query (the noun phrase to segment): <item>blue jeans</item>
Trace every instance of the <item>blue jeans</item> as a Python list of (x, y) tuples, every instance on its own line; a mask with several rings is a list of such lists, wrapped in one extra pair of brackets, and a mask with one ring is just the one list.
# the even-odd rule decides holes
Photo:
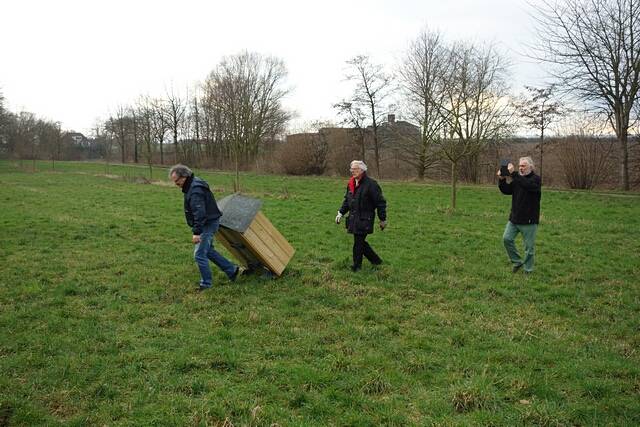
[(231, 279), (237, 267), (214, 249), (213, 244), (214, 235), (218, 229), (219, 225), (219, 221), (215, 220), (205, 224), (200, 235), (200, 243), (195, 245), (194, 254), (195, 261), (200, 271), (201, 276), (200, 287), (212, 287), (212, 275), (209, 263), (209, 259), (216, 265)]

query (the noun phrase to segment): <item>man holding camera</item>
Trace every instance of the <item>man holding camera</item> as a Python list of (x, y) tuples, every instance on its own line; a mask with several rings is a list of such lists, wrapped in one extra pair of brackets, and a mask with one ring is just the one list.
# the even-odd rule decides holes
[[(504, 165), (497, 174), (499, 178), (498, 187), (503, 194), (512, 196), (512, 202), (510, 216), (503, 235), (503, 241), (508, 255), (513, 265), (512, 270), (514, 274), (523, 268), (526, 275), (533, 271), (535, 238), (539, 220), (541, 192), (541, 178), (534, 173), (534, 165), (531, 157), (523, 157), (519, 159), (518, 171), (515, 171), (514, 165), (509, 162), (505, 169)], [(515, 245), (515, 239), (518, 233), (522, 233), (525, 247), (524, 258), (520, 256)], [(507, 182), (507, 177), (511, 177), (511, 182)]]

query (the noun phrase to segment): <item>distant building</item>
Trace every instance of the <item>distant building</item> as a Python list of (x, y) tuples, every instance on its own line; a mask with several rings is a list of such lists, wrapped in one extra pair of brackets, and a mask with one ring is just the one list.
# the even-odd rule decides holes
[(89, 147), (90, 143), (89, 139), (81, 133), (77, 132), (65, 132), (62, 137), (63, 139), (63, 143), (71, 146), (82, 147), (84, 148)]
[(387, 121), (378, 126), (378, 135), (381, 146), (387, 148), (396, 148), (400, 144), (414, 144), (419, 142), (421, 137), (420, 128), (412, 123), (405, 121), (396, 121), (395, 114), (388, 114)]
[[(348, 163), (354, 159), (363, 159), (368, 162), (373, 159), (373, 131), (371, 126), (364, 128), (328, 127), (319, 129), (317, 133), (302, 133), (287, 136), (287, 142), (292, 143), (303, 143), (318, 147), (318, 143), (325, 144), (327, 151), (326, 156), (327, 166), (326, 173), (343, 175), (348, 173)], [(383, 159), (395, 167), (399, 167), (402, 162), (402, 147), (419, 143), (421, 135), (419, 127), (406, 121), (396, 120), (394, 114), (389, 114), (386, 120), (378, 126), (378, 139)]]

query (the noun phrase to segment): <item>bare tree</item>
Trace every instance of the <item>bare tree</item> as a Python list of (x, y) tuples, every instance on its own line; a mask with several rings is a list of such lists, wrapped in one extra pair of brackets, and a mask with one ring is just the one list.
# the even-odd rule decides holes
[(277, 160), (284, 173), (291, 175), (321, 175), (325, 172), (327, 164), (328, 143), (324, 134), (320, 133), (301, 133), (297, 134), (288, 135), (285, 142), (279, 145), (276, 155)]
[(130, 120), (129, 122), (133, 139), (134, 159), (134, 163), (138, 164), (139, 160), (139, 155), (138, 150), (140, 143), (140, 125), (137, 108), (134, 106), (129, 107)]
[(149, 180), (153, 179), (153, 160), (154, 138), (155, 134), (154, 127), (155, 122), (154, 121), (155, 109), (152, 101), (146, 96), (142, 96), (137, 101), (135, 109), (141, 141), (144, 146), (144, 156), (145, 156), (149, 172)]
[(374, 152), (374, 159), (376, 166), (376, 171), (379, 177), (381, 176), (380, 163), (380, 141), (378, 137), (378, 129), (381, 123), (381, 118), (384, 117), (383, 110), (384, 102), (391, 90), (391, 76), (386, 73), (381, 65), (372, 62), (368, 56), (364, 55), (359, 55), (347, 61), (350, 69), (346, 77), (348, 81), (354, 83), (355, 87), (350, 99), (342, 101), (338, 106), (349, 107), (349, 113), (356, 117), (366, 117), (366, 123), (368, 123), (372, 132), (372, 141)]
[(211, 81), (206, 81), (204, 88), (204, 93), (201, 99), (202, 123), (202, 137), (205, 148), (205, 155), (209, 160), (216, 159), (223, 157), (222, 139), (217, 137), (220, 133), (219, 126), (216, 125), (221, 122), (221, 108), (216, 101), (216, 90), (215, 86)]
[(4, 106), (4, 99), (5, 101), (4, 95), (0, 91), (0, 149), (7, 150), (7, 128), (9, 120), (9, 115)]
[(558, 141), (559, 149), (559, 158), (565, 177), (568, 186), (573, 189), (592, 189), (601, 183), (605, 180), (611, 167), (611, 155), (615, 140), (612, 139), (598, 138), (592, 135), (582, 134), (578, 134)]
[(11, 136), (14, 140), (13, 145), (15, 148), (15, 153), (18, 157), (22, 166), (23, 160), (27, 159), (32, 160), (32, 168), (35, 172), (38, 149), (38, 140), (37, 135), (38, 121), (36, 117), (33, 113), (22, 111), (15, 116), (14, 132)]
[(59, 122), (40, 120), (37, 127), (38, 140), (43, 150), (45, 150), (52, 163), (52, 169), (55, 169), (55, 160), (60, 160), (62, 155), (63, 143), (62, 135)]
[(424, 178), (427, 171), (439, 158), (436, 146), (441, 141), (442, 131), (447, 115), (442, 114), (440, 110), (445, 101), (444, 80), (444, 74), (447, 67), (447, 48), (444, 44), (439, 33), (427, 31), (425, 28), (411, 44), (399, 68), (399, 74), (404, 94), (409, 106), (409, 114), (415, 122), (420, 124), (421, 131), (420, 140), (418, 144), (410, 138), (400, 138), (400, 145), (404, 160), (415, 168), (420, 179)]
[(160, 163), (164, 165), (164, 141), (166, 133), (169, 129), (168, 120), (167, 122), (165, 111), (164, 101), (160, 99), (153, 99), (149, 101), (152, 113), (152, 125), (153, 139), (159, 145), (160, 159)]
[(177, 164), (179, 160), (179, 143), (178, 138), (181, 127), (185, 119), (186, 109), (186, 104), (185, 100), (175, 93), (172, 87), (171, 92), (167, 91), (166, 96), (167, 100), (164, 104), (165, 108), (165, 115), (169, 129), (172, 135), (174, 147), (174, 160)]
[(276, 158), (281, 168), (286, 174), (295, 175), (320, 175), (324, 174), (327, 168), (327, 164), (329, 148), (328, 139), (326, 133), (320, 130), (324, 128), (329, 128), (333, 126), (332, 122), (320, 121), (312, 121), (304, 124), (287, 136), (284, 143), (279, 144), (276, 154)]
[(365, 127), (366, 115), (362, 110), (361, 106), (355, 104), (347, 101), (343, 101), (332, 106), (338, 111), (338, 115), (341, 119), (342, 124), (352, 127), (355, 131), (353, 135), (357, 137), (357, 141), (356, 142), (360, 150), (360, 159), (366, 163), (366, 129)]
[(551, 85), (544, 88), (538, 88), (529, 86), (525, 86), (527, 93), (526, 97), (522, 101), (517, 103), (518, 116), (523, 119), (526, 126), (540, 131), (540, 141), (539, 145), (540, 153), (540, 157), (535, 168), (542, 179), (543, 171), (544, 142), (545, 132), (552, 123), (566, 114), (562, 103), (554, 99), (555, 85)]
[(460, 161), (466, 157), (476, 156), (489, 142), (498, 140), (510, 132), (512, 115), (506, 97), (508, 93), (506, 83), (507, 74), (505, 60), (491, 47), (479, 48), (471, 44), (456, 43), (450, 47), (448, 57), (448, 67), (444, 84), (445, 98), (439, 111), (445, 121), (443, 129), (444, 136), (439, 143), (440, 152), (451, 164), (451, 208), (456, 209), (458, 168)]
[(622, 162), (621, 174), (623, 190), (629, 190), (629, 165), (628, 136), (631, 123), (630, 116), (637, 101), (640, 77), (640, 2), (636, 0), (567, 0), (560, 2), (544, 0), (540, 6), (535, 6), (539, 44), (534, 47), (534, 57), (556, 66), (553, 75), (561, 87), (595, 110), (605, 115), (616, 135), (622, 150)]
[(95, 141), (102, 150), (105, 163), (105, 174), (109, 173), (110, 160), (112, 152), (113, 144), (114, 140), (111, 133), (108, 129), (107, 123), (96, 122), (93, 127), (94, 137)]
[(208, 76), (205, 87), (207, 100), (210, 104), (207, 110), (213, 114), (214, 130), (223, 140), (227, 141), (236, 172), (235, 189), (239, 191), (239, 172), (241, 164), (246, 164), (255, 158), (262, 142), (266, 139), (272, 139), (283, 132), (290, 117), (280, 104), (289, 91), (282, 87), (287, 73), (283, 61), (273, 57), (264, 57), (258, 54), (245, 52), (237, 55), (225, 57), (217, 67)]
[(196, 86), (193, 97), (187, 100), (188, 108), (187, 116), (185, 122), (185, 132), (188, 134), (193, 146), (195, 157), (199, 159), (202, 157), (201, 134), (201, 114), (200, 102), (198, 92), (198, 87)]
[(126, 122), (127, 118), (127, 109), (121, 105), (116, 108), (115, 115), (110, 117), (105, 124), (106, 130), (114, 139), (120, 148), (121, 158), (123, 165), (126, 161), (127, 128)]

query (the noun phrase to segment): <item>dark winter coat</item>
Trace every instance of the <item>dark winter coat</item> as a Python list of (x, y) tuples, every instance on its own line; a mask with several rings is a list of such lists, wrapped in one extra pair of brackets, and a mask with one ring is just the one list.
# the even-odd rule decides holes
[(506, 195), (512, 195), (512, 206), (509, 221), (514, 224), (539, 224), (541, 192), (541, 180), (539, 176), (532, 172), (525, 176), (521, 176), (516, 170), (511, 175), (512, 181), (508, 184), (506, 179), (500, 180), (498, 184), (501, 192)]
[(206, 181), (192, 175), (185, 182), (182, 188), (184, 195), (184, 209), (187, 224), (191, 227), (194, 235), (201, 235), (203, 227), (207, 222), (220, 218), (222, 214)]
[(373, 233), (375, 214), (376, 209), (379, 221), (386, 221), (386, 202), (381, 189), (377, 182), (373, 179), (364, 174), (353, 194), (348, 186), (340, 211), (344, 216), (348, 211), (349, 215), (346, 219), (346, 226), (349, 233), (356, 234), (369, 234)]

